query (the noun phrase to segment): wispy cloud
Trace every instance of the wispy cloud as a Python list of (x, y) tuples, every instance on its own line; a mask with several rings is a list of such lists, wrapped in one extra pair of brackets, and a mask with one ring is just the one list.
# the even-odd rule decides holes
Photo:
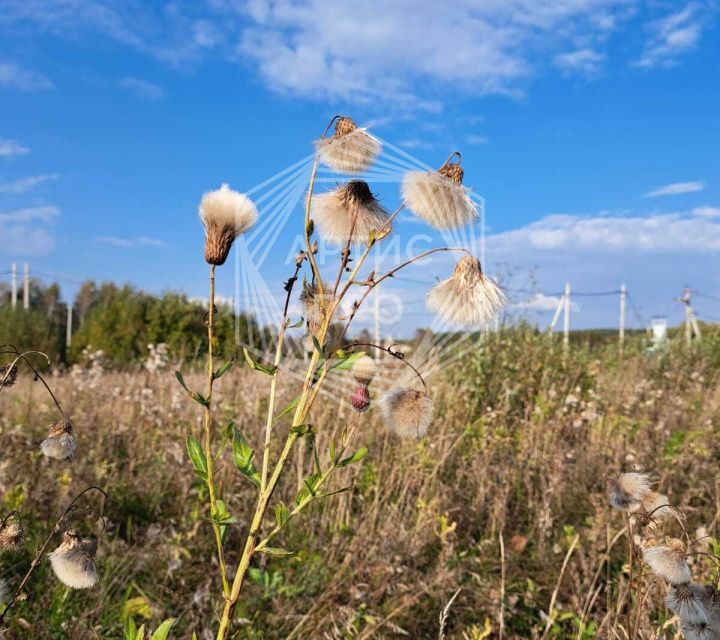
[(30, 152), (30, 148), (16, 141), (8, 139), (0, 139), (0, 157), (5, 157), (9, 158), (20, 155), (24, 155)]
[(20, 194), (29, 191), (46, 182), (57, 180), (59, 176), (56, 174), (41, 174), (43, 175), (29, 176), (4, 183), (0, 183), (0, 193)]
[(707, 218), (720, 218), (720, 208), (716, 207), (705, 206), (701, 207), (693, 208), (692, 213), (697, 216)]
[(469, 145), (483, 145), (489, 142), (488, 138), (484, 136), (475, 134), (470, 134), (465, 137), (465, 143)]
[(701, 191), (705, 188), (705, 184), (700, 181), (693, 181), (689, 182), (683, 182), (673, 183), (657, 188), (646, 193), (644, 197), (653, 197), (684, 194)]
[(97, 236), (96, 239), (99, 242), (120, 248), (135, 248), (152, 246), (150, 247), (163, 247), (168, 245), (164, 241), (144, 236), (140, 236), (133, 238), (127, 238), (115, 236)]
[(161, 86), (144, 80), (133, 77), (125, 77), (118, 81), (119, 86), (135, 94), (142, 99), (149, 101), (155, 101), (159, 100), (165, 96), (165, 91)]
[(0, 88), (11, 89), (15, 89), (23, 91), (39, 91), (52, 89), (53, 85), (51, 81), (41, 73), (36, 71), (24, 68), (14, 62), (0, 61)]
[(567, 75), (574, 74), (579, 74), (588, 76), (597, 74), (600, 70), (605, 59), (605, 56), (589, 48), (585, 48), (574, 51), (556, 55), (554, 59), (554, 65)]
[(703, 2), (690, 2), (682, 10), (652, 22), (648, 26), (651, 35), (645, 46), (642, 56), (634, 65), (647, 68), (674, 63), (679, 55), (695, 47), (700, 40), (705, 20), (704, 12), (713, 10)]
[(5, 212), (0, 212), (0, 236), (4, 240), (0, 245), (0, 252), (17, 255), (39, 255), (47, 253), (54, 247), (54, 238), (51, 227), (60, 214), (60, 210), (51, 204), (37, 207), (26, 208)]
[[(552, 311), (556, 310), (561, 301), (561, 297), (548, 295), (541, 293), (537, 293), (519, 302), (510, 305), (510, 308), (519, 310), (540, 311)], [(579, 304), (571, 301), (571, 310), (576, 312), (580, 310)]]

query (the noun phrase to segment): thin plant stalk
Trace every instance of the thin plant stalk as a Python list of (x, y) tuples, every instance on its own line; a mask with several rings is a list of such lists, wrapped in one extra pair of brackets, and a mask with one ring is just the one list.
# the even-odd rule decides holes
[(204, 405), (204, 451), (206, 459), (207, 475), (206, 477), (210, 504), (210, 514), (216, 543), (218, 559), (224, 594), (226, 598), (230, 590), (227, 576), (227, 569), (224, 554), (221, 526), (215, 521), (215, 517), (218, 513), (213, 469), (214, 465), (214, 457), (212, 451), (212, 414), (211, 407), (214, 378), (214, 365), (213, 348), (215, 337), (214, 327), (215, 319), (215, 265), (211, 263), (209, 275), (208, 317), (207, 326), (208, 344), (207, 367), (207, 388), (206, 401)]

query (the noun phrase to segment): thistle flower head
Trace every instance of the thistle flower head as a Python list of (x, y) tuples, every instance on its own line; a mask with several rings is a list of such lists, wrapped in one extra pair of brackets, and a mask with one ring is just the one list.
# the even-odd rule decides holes
[(433, 418), (433, 402), (426, 393), (412, 389), (399, 388), (391, 391), (379, 399), (378, 403), (384, 423), (388, 429), (403, 438), (421, 438), (426, 434)]
[(98, 580), (95, 562), (95, 557), (97, 549), (97, 540), (93, 537), (83, 537), (75, 530), (68, 530), (64, 535), (61, 543), (49, 556), (52, 568), (58, 579), (67, 586), (74, 589), (84, 589), (94, 587)]
[(352, 367), (351, 372), (356, 381), (363, 384), (368, 385), (371, 383), (377, 372), (377, 365), (374, 359), (367, 355), (363, 355), (355, 361)]
[(0, 550), (18, 550), (22, 548), (24, 544), (24, 530), (22, 525), (20, 522), (6, 523), (0, 530)]
[(75, 440), (73, 434), (73, 428), (71, 423), (65, 419), (61, 419), (51, 425), (47, 436), (41, 444), (41, 450), (44, 455), (51, 458), (59, 460), (65, 460), (71, 458), (75, 452), (76, 446)]
[(318, 225), (320, 235), (325, 241), (343, 245), (350, 241), (357, 244), (367, 243), (371, 233), (377, 234), (384, 228), (389, 215), (376, 199), (365, 181), (353, 180), (328, 192), (314, 197), (312, 201), (314, 220)]
[(356, 387), (351, 397), (350, 401), (353, 409), (359, 413), (365, 413), (370, 407), (370, 398), (368, 385), (360, 382)]
[(667, 608), (674, 612), (682, 621), (691, 624), (706, 624), (708, 619), (704, 603), (705, 597), (705, 587), (697, 583), (688, 583), (682, 584), (672, 585), (666, 595), (665, 601)]
[[(402, 185), (402, 196), (407, 207), (433, 227), (440, 229), (455, 229), (475, 221), (478, 215), (475, 205), (470, 198), (467, 190), (462, 184), (464, 172), (460, 164), (460, 154), (456, 153), (437, 171), (412, 171), (405, 174)], [(451, 161), (456, 154), (458, 157), (456, 162)]]
[(209, 264), (222, 265), (226, 260), (233, 242), (237, 236), (248, 230), (255, 222), (257, 218), (257, 210), (253, 202), (245, 195), (230, 189), (227, 184), (223, 184), (220, 189), (207, 192), (203, 195), (199, 208), (199, 214), (205, 229), (205, 259)]
[(610, 482), (608, 494), (610, 503), (614, 508), (625, 511), (632, 511), (638, 508), (643, 500), (650, 492), (650, 479), (647, 474), (631, 472), (621, 474)]
[(334, 135), (320, 139), (316, 143), (316, 147), (322, 162), (334, 170), (343, 173), (362, 173), (368, 169), (381, 151), (381, 143), (363, 128), (358, 128), (352, 119), (347, 117), (341, 117), (336, 122)]
[(505, 305), (507, 301), (505, 295), (495, 281), (484, 275), (479, 260), (471, 256), (464, 256), (458, 261), (451, 277), (438, 283), (427, 295), (427, 306), (452, 324), (477, 326), (484, 324), (497, 314)]
[(687, 622), (681, 619), (680, 627), (684, 640), (718, 640), (720, 637), (716, 632), (712, 630), (708, 624), (704, 622), (696, 623)]
[(10, 387), (14, 385), (17, 379), (17, 366), (13, 364), (11, 364), (0, 366), (0, 385), (6, 387)]
[(662, 544), (655, 544), (643, 547), (643, 558), (645, 562), (655, 574), (663, 578), (673, 585), (685, 584), (690, 582), (693, 577), (687, 562), (685, 547), (681, 540), (674, 538), (669, 538)]

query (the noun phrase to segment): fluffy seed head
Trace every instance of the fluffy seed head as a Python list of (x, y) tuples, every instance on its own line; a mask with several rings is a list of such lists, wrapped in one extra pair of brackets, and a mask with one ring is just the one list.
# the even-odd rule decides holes
[(10, 387), (14, 385), (17, 379), (17, 366), (8, 364), (9, 365), (0, 366), (0, 385), (6, 387)]
[(465, 256), (459, 260), (451, 277), (436, 284), (427, 295), (427, 306), (450, 323), (460, 325), (480, 326), (492, 319), (505, 305), (507, 301), (505, 295), (495, 281), (483, 274), (479, 260), (471, 256)]
[(245, 195), (230, 189), (227, 184), (223, 184), (220, 189), (207, 192), (203, 195), (199, 208), (199, 214), (205, 229), (205, 259), (209, 264), (222, 265), (226, 260), (233, 242), (237, 236), (248, 230), (255, 222), (257, 218), (257, 210), (253, 202)]
[(657, 522), (661, 522), (673, 518), (676, 512), (670, 504), (667, 496), (651, 490), (641, 501), (641, 507), (644, 512), (648, 514), (651, 519)]
[(343, 116), (336, 123), (334, 135), (316, 141), (316, 147), (322, 162), (337, 172), (356, 174), (364, 172), (371, 166), (381, 150), (381, 143), (364, 129), (356, 126), (352, 119)]
[(374, 359), (367, 355), (363, 355), (352, 366), (351, 372), (356, 381), (365, 385), (369, 385), (375, 376), (377, 369), (377, 365)]
[(705, 609), (704, 603), (705, 587), (697, 583), (672, 585), (666, 595), (665, 601), (667, 608), (674, 612), (682, 621), (692, 624), (702, 624), (707, 623), (708, 618)]
[(662, 544), (648, 546), (643, 549), (643, 557), (645, 562), (655, 574), (663, 578), (672, 584), (676, 585), (690, 583), (692, 575), (687, 562), (684, 544), (681, 540), (674, 538), (669, 538)]
[(611, 506), (617, 509), (627, 511), (632, 511), (638, 508), (643, 500), (650, 492), (650, 479), (647, 474), (632, 472), (621, 474), (610, 482), (608, 494)]
[(680, 626), (684, 640), (718, 640), (720, 637), (717, 633), (710, 628), (708, 624), (704, 622), (696, 623), (692, 623), (681, 620)]
[(97, 542), (95, 538), (83, 538), (76, 530), (69, 530), (64, 534), (62, 542), (49, 556), (52, 568), (58, 579), (67, 586), (74, 589), (84, 589), (94, 587), (98, 580), (95, 562), (95, 556), (97, 549)]
[(44, 455), (51, 458), (59, 460), (65, 460), (72, 457), (76, 448), (76, 444), (73, 435), (73, 428), (70, 422), (64, 419), (62, 419), (51, 425), (47, 437), (41, 444), (41, 450)]
[(433, 415), (433, 402), (426, 393), (412, 389), (399, 388), (391, 391), (379, 399), (378, 403), (384, 423), (388, 429), (403, 438), (421, 438), (426, 434), (431, 423)]
[(18, 522), (8, 523), (6, 523), (0, 530), (0, 550), (18, 550), (22, 548), (24, 544), (24, 530), (22, 524)]
[(357, 244), (366, 244), (372, 231), (377, 235), (389, 219), (386, 211), (375, 198), (366, 182), (354, 180), (329, 192), (314, 197), (312, 201), (314, 221), (318, 224), (320, 236), (327, 242), (343, 245), (347, 243), (348, 239)]
[(405, 203), (409, 209), (432, 226), (439, 229), (455, 229), (475, 221), (478, 215), (476, 207), (462, 183), (464, 172), (458, 160), (455, 164), (449, 160), (437, 171), (412, 171), (405, 174), (402, 185), (402, 195)]
[[(323, 284), (323, 293), (320, 295), (320, 289), (317, 283), (313, 284), (304, 283), (302, 292), (299, 297), (300, 301), (303, 306), (307, 328), (307, 332), (303, 343), (306, 350), (311, 351), (315, 348), (313, 338), (318, 338), (325, 314), (329, 312), (335, 300), (331, 286), (326, 283)], [(335, 341), (337, 331), (332, 323), (329, 326), (323, 341), (323, 346)]]
[(364, 413), (370, 408), (370, 399), (369, 390), (367, 384), (359, 383), (355, 389), (351, 398), (351, 406), (359, 413)]

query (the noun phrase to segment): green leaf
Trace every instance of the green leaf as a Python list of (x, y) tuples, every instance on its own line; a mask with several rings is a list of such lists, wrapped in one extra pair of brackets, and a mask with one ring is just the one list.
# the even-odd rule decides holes
[(137, 633), (136, 638), (135, 640), (145, 640), (145, 626), (144, 624), (138, 629)]
[(338, 459), (336, 453), (334, 440), (331, 439), (329, 445), (329, 456), (330, 460), (334, 466), (336, 464)]
[(151, 640), (168, 640), (170, 630), (174, 625), (177, 619), (171, 618), (161, 623), (161, 624), (151, 637)]
[(298, 328), (304, 325), (305, 321), (306, 320), (302, 317), (296, 322), (288, 325), (288, 328), (292, 329), (297, 328)]
[(136, 640), (137, 634), (137, 628), (135, 624), (133, 616), (126, 617), (123, 630), (124, 640)]
[(304, 436), (308, 434), (314, 434), (314, 427), (310, 424), (302, 424), (300, 425), (293, 426), (290, 428), (290, 432), (296, 434), (299, 438)]
[(180, 371), (176, 371), (175, 375), (178, 381), (185, 390), (193, 400), (206, 407), (210, 404), (209, 400), (199, 393), (193, 392), (188, 388)]
[(314, 348), (318, 353), (320, 357), (321, 362), (325, 359), (323, 347), (320, 344), (316, 336), (312, 335), (312, 340), (314, 347)]
[(259, 548), (258, 551), (271, 555), (284, 557), (296, 555), (294, 552), (274, 547), (270, 547), (264, 546), (266, 547)]
[(275, 422), (276, 421), (292, 412), (296, 408), (299, 401), (299, 396), (297, 396), (279, 413), (274, 417)]
[(218, 370), (213, 373), (213, 379), (218, 379), (220, 378), (231, 369), (234, 364), (232, 360), (223, 364)]
[(205, 455), (201, 445), (198, 440), (192, 436), (188, 436), (186, 442), (186, 447), (194, 469), (197, 475), (203, 480), (207, 480), (208, 470)]
[(283, 503), (277, 503), (274, 508), (275, 516), (278, 527), (282, 528), (286, 524), (290, 517), (290, 513)]
[(211, 516), (211, 521), (220, 527), (221, 538), (224, 542), (227, 532), (227, 525), (234, 523), (238, 520), (231, 516), (224, 501), (220, 499), (215, 501), (215, 509)]
[(255, 361), (250, 354), (247, 348), (243, 347), (243, 351), (245, 359), (249, 366), (255, 370), (259, 371), (266, 374), (266, 375), (273, 376), (276, 372), (278, 368), (277, 366), (267, 366)]
[(310, 497), (315, 497), (316, 493), (315, 489), (316, 489), (318, 483), (321, 478), (321, 474), (317, 473), (312, 473), (304, 482), (304, 486), (299, 492), (295, 500), (298, 505)]
[(254, 456), (254, 451), (240, 431), (235, 427), (234, 432), (232, 450), (233, 448), (233, 461), (239, 471), (259, 488), (261, 481), (260, 475), (252, 463)]
[(367, 455), (368, 451), (367, 447), (363, 447), (360, 449), (351, 456), (344, 459), (337, 463), (337, 467), (344, 467), (354, 463), (362, 460)]
[(359, 352), (347, 353), (339, 350), (335, 355), (339, 354), (339, 360), (331, 365), (329, 370), (345, 370), (349, 369), (361, 358), (365, 356), (365, 352)]

